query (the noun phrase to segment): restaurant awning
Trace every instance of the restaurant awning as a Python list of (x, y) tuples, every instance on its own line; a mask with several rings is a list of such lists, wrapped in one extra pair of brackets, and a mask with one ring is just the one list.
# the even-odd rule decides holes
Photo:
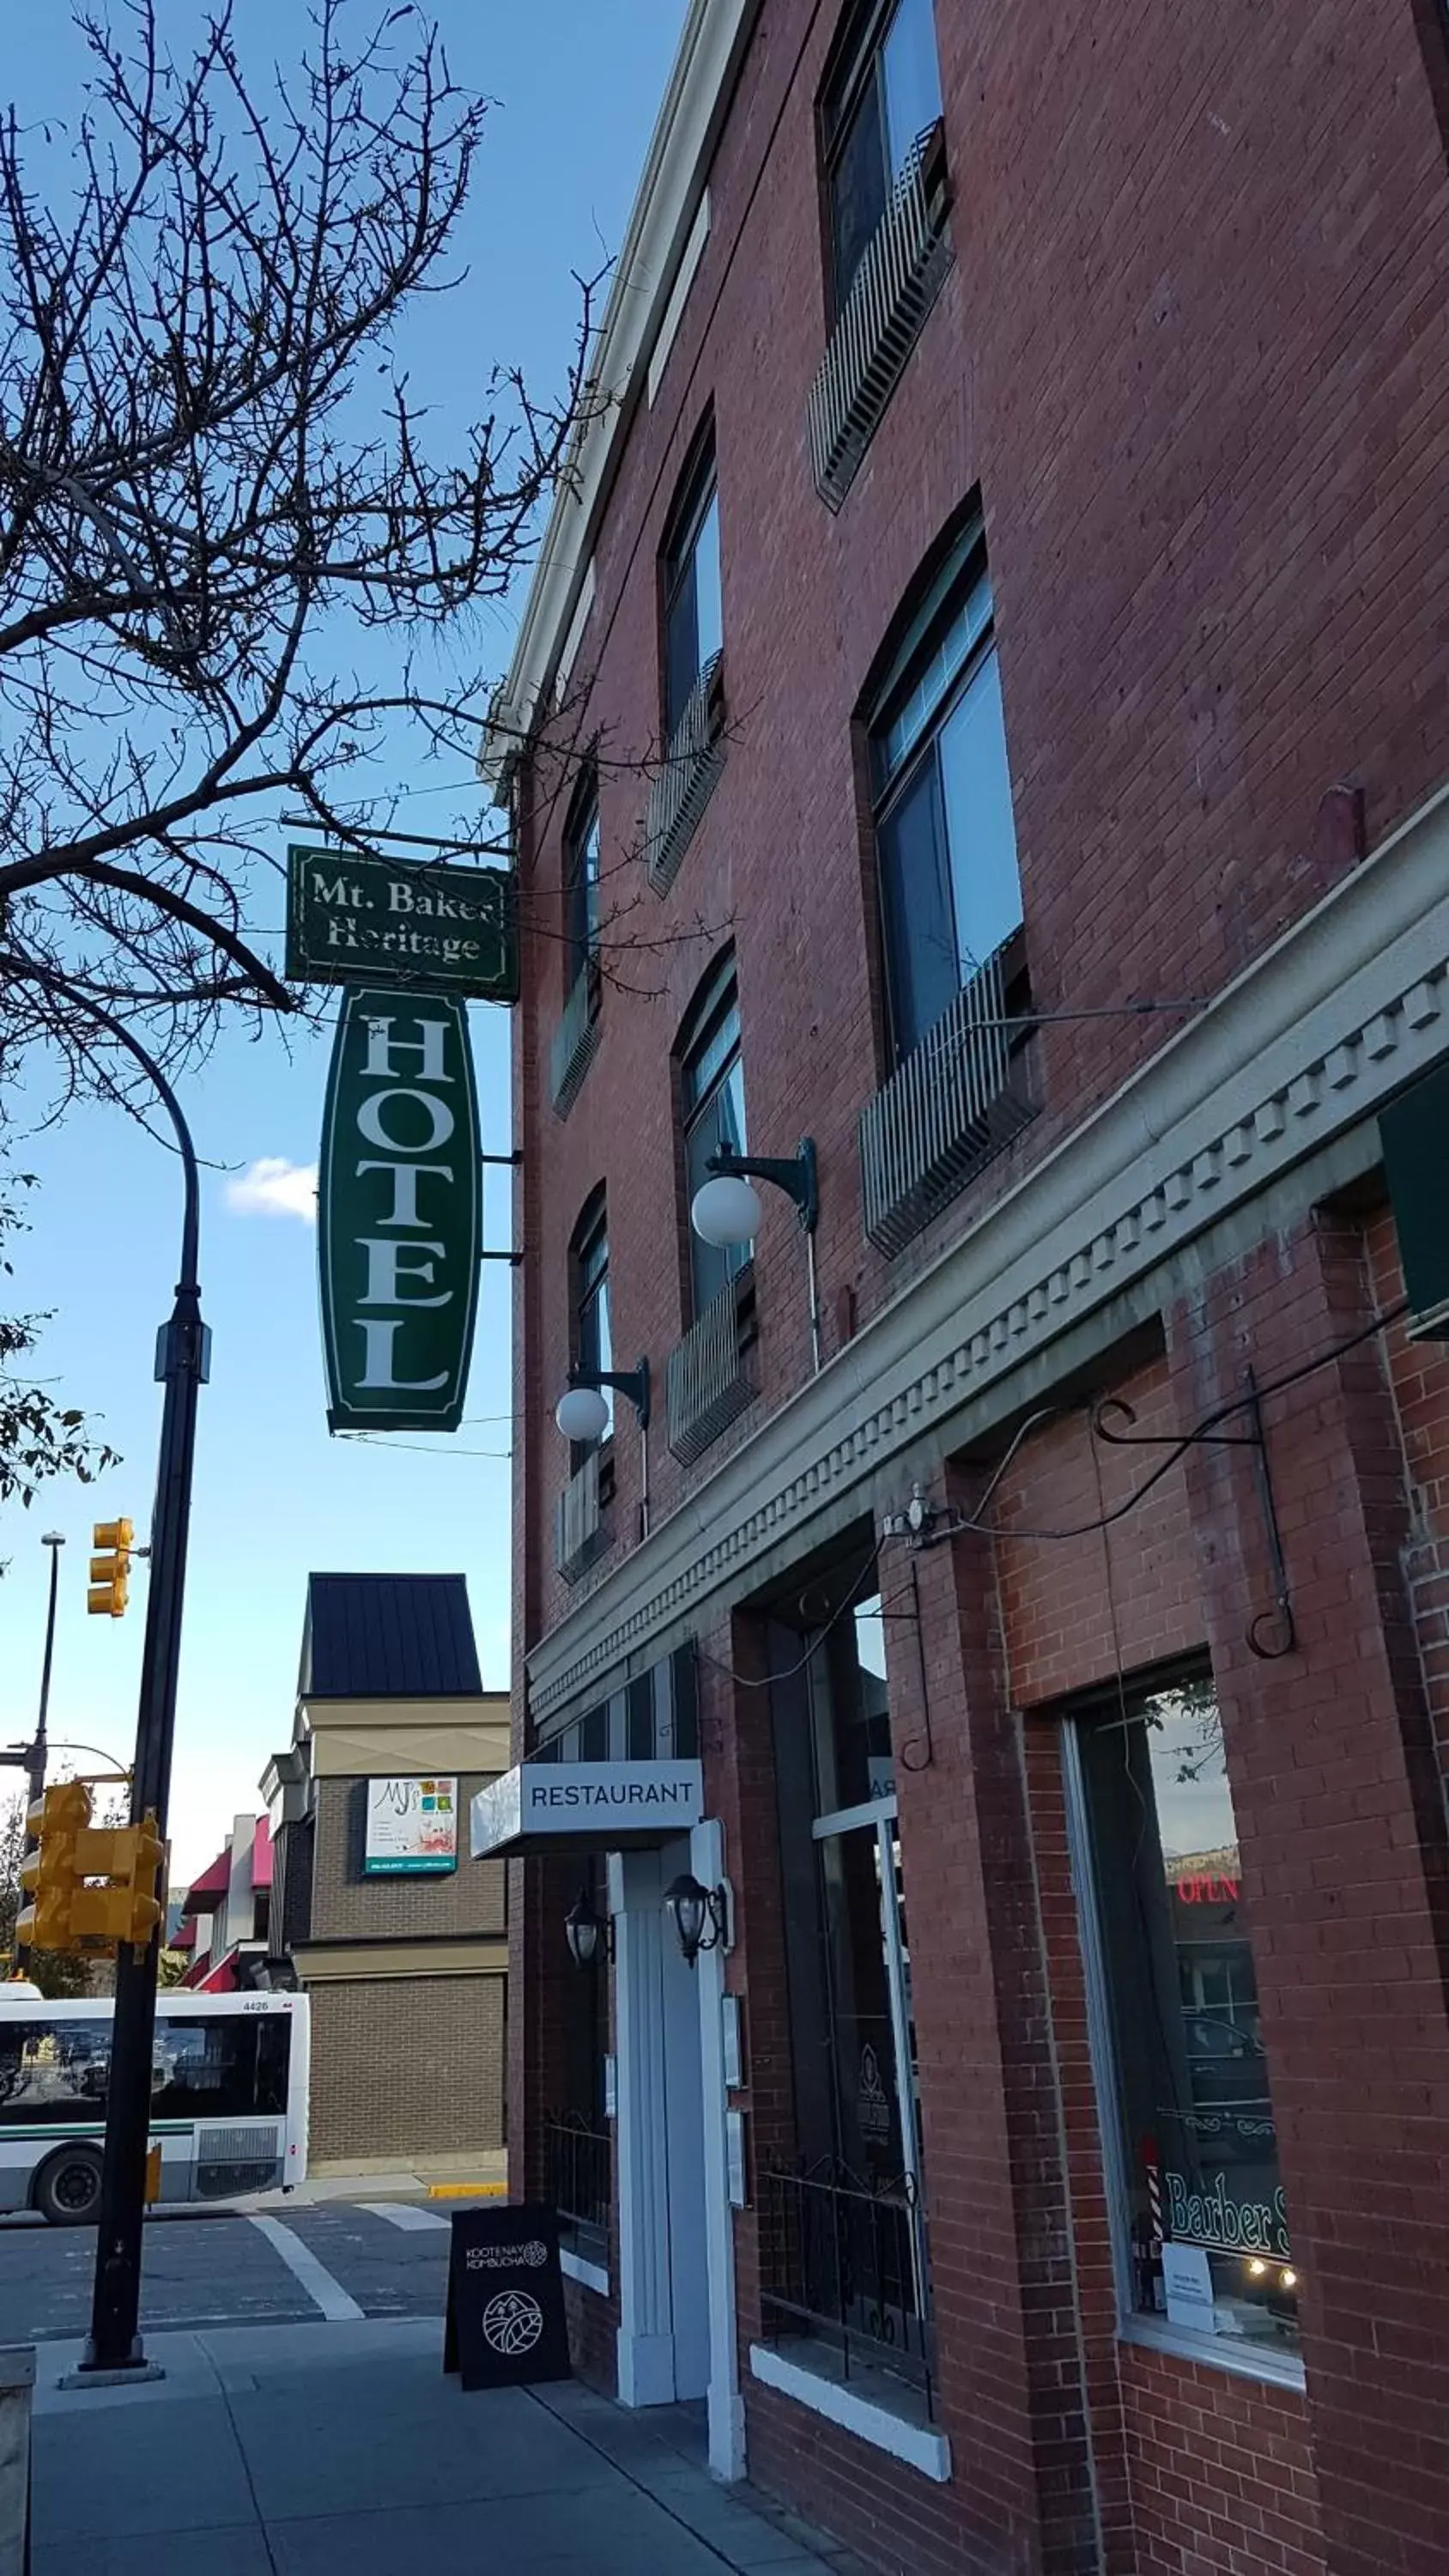
[(533, 1760), (514, 1768), (474, 1795), (470, 1812), (470, 1849), (474, 1858), (577, 1851), (582, 1847), (610, 1850), (658, 1846), (700, 1822), (703, 1814), (702, 1766), (698, 1760), (565, 1763)]

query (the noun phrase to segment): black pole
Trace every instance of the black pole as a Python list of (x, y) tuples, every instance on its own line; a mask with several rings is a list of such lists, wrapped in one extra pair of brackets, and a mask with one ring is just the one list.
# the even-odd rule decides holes
[[(52, 1533), (43, 1543), (50, 1548), (51, 1558), (48, 1609), (36, 1734), (24, 1758), (28, 1787), (28, 1804), (33, 1805), (43, 1795), (47, 1755), (47, 1723), (57, 1608), (59, 1556), (64, 1540)], [(13, 1962), (17, 1974), (24, 1975), (29, 1962), (29, 1947), (17, 1943)]]
[[(166, 1839), (192, 1481), (198, 1389), (207, 1376), (207, 1335), (201, 1319), (197, 1272), (199, 1211), (196, 1157), (186, 1120), (162, 1071), (129, 1030), (86, 999), (84, 1006), (142, 1065), (171, 1119), (183, 1165), (184, 1207), (179, 1276), (170, 1320), (158, 1337), (156, 1374), (165, 1386), (131, 1801), (131, 1822), (154, 1812), (160, 1840)], [(160, 1924), (143, 1947), (119, 1946), (91, 2331), (79, 2371), (86, 2373), (146, 2368), (139, 2327), (141, 2261)]]

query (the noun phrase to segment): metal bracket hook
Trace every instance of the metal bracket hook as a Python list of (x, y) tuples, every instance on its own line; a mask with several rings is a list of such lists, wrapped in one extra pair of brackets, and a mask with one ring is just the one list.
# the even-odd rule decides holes
[[(1106, 1397), (1092, 1410), (1092, 1432), (1109, 1445), (1174, 1448), (1182, 1452), (1193, 1446), (1239, 1447), (1251, 1450), (1273, 1585), (1273, 1604), (1255, 1615), (1245, 1635), (1249, 1650), (1261, 1660), (1278, 1660), (1296, 1650), (1297, 1634), (1268, 1453), (1261, 1398), (1254, 1370), (1246, 1371), (1246, 1393), (1239, 1402), (1220, 1409), (1201, 1427), (1183, 1435), (1148, 1435), (1108, 1426), (1109, 1415), (1129, 1426), (1137, 1420), (1133, 1409), (1123, 1398)], [(1242, 1432), (1222, 1431), (1216, 1426), (1238, 1414), (1246, 1414), (1250, 1427)]]

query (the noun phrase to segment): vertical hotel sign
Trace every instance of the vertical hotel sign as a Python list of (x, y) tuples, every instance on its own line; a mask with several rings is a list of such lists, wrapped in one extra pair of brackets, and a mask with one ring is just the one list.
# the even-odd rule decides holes
[(330, 1429), (455, 1431), (461, 1419), (475, 1319), (481, 1247), (481, 1179), (479, 1122), (465, 1001), (447, 995), (409, 995), (385, 988), (350, 987), (344, 992), (328, 1083), (319, 1172), (319, 1264)]

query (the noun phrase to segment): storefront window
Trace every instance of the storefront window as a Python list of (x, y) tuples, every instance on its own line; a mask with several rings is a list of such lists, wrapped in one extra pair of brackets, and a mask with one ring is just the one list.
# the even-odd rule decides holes
[(829, 2339), (852, 2366), (861, 2360), (930, 2390), (930, 2335), (915, 2055), (879, 1595), (833, 1610), (812, 1651), (799, 1629), (775, 1631), (773, 1703), (794, 2081), (796, 2157), (765, 2181), (767, 2235), (778, 2251), (779, 2274), (765, 2294), (777, 2330)]
[(1292, 2257), (1220, 1716), (1211, 1680), (1203, 1675), (1169, 1688), (1129, 1690), (1125, 1702), (1079, 1720), (1074, 1735), (1091, 1857), (1096, 1941), (1115, 2100), (1134, 2308), (1189, 2332), (1258, 2347), (1297, 2347), (1297, 2274)]

